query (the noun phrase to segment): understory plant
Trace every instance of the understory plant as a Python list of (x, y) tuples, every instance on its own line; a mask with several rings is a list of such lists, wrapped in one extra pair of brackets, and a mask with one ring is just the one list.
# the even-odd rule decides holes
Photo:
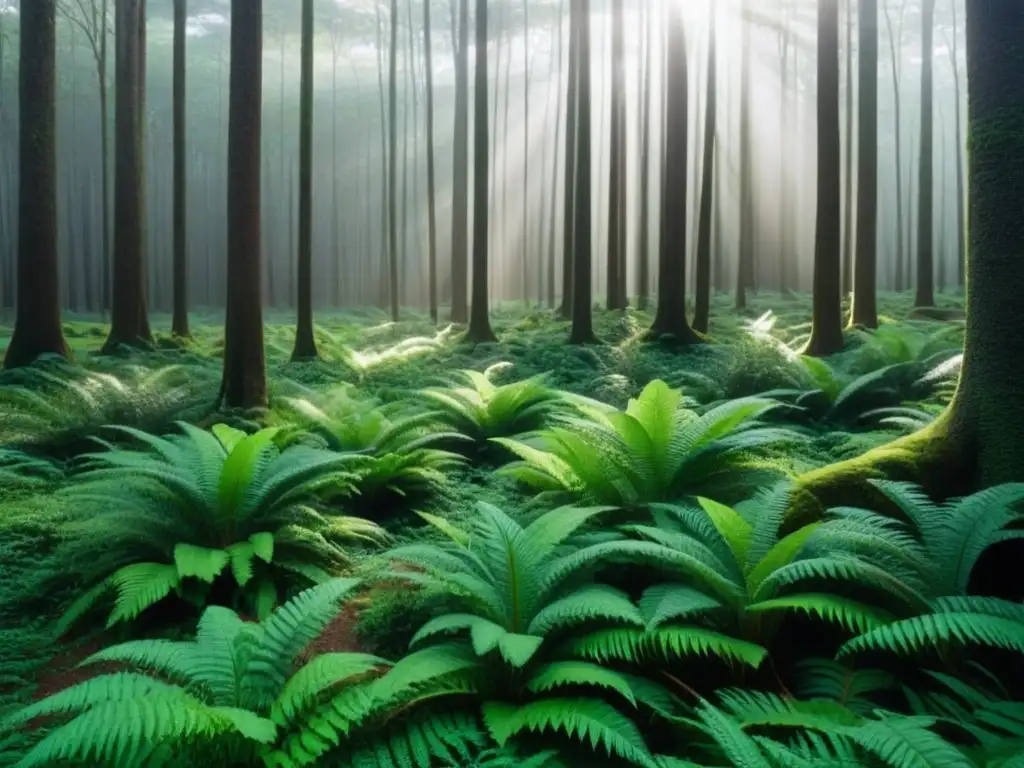
[(182, 423), (178, 434), (159, 438), (130, 428), (118, 429), (141, 443), (143, 450), (112, 449), (84, 456), (82, 468), (64, 493), (68, 502), (81, 508), (81, 518), (70, 525), (65, 562), (83, 568), (87, 590), (69, 607), (57, 626), (62, 634), (100, 599), (113, 593), (114, 603), (107, 626), (133, 618), (173, 592), (203, 606), (216, 586), (226, 587), (228, 600), (245, 605), (263, 618), (290, 589), (322, 581), (342, 571), (351, 562), (343, 542), (380, 540), (384, 532), (364, 519), (330, 515), (315, 507), (320, 494), (346, 488), (352, 480), (351, 457), (301, 445), (281, 449), (273, 442), (278, 430), (272, 427), (250, 435), (220, 424), (210, 432)]
[(669, 388), (662, 380), (653, 380), (622, 410), (578, 404), (581, 416), (560, 416), (554, 425), (521, 439), (494, 439), (521, 459), (499, 470), (548, 496), (630, 509), (656, 502), (676, 500), (690, 494), (714, 497), (726, 490), (743, 493), (778, 472), (778, 468), (753, 456), (755, 449), (801, 439), (797, 434), (783, 428), (766, 427), (759, 420), (778, 404), (767, 398), (741, 398), (718, 405), (702, 413), (682, 407), (682, 391)]

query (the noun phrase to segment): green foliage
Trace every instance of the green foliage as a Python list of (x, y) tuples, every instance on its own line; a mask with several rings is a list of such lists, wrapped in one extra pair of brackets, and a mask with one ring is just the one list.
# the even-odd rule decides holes
[(522, 459), (500, 470), (545, 494), (628, 508), (679, 498), (686, 494), (716, 495), (726, 487), (743, 488), (745, 483), (771, 474), (772, 467), (751, 457), (752, 450), (801, 438), (785, 429), (763, 427), (758, 420), (776, 405), (773, 401), (761, 398), (741, 398), (714, 407), (702, 414), (682, 407), (682, 391), (670, 389), (664, 382), (655, 379), (622, 411), (590, 405), (578, 405), (583, 417), (560, 417), (557, 424), (526, 440), (495, 439)]
[(81, 510), (80, 518), (69, 526), (67, 562), (86, 567), (88, 589), (70, 606), (58, 625), (61, 633), (110, 591), (116, 598), (107, 626), (135, 617), (171, 593), (187, 595), (202, 604), (215, 581), (229, 578), (233, 591), (264, 617), (293, 584), (302, 586), (323, 580), (345, 568), (351, 560), (340, 542), (379, 539), (382, 531), (363, 519), (328, 516), (312, 506), (320, 493), (346, 487), (350, 479), (350, 458), (302, 445), (281, 449), (274, 443), (277, 429), (267, 429), (250, 436), (220, 424), (212, 433), (181, 423), (181, 434), (160, 438), (129, 428), (120, 428), (148, 450), (110, 450), (85, 456), (81, 470), (63, 495)]

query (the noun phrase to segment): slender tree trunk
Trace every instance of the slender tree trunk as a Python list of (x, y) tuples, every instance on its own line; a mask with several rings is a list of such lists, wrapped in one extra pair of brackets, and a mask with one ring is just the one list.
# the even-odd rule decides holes
[(388, 117), (385, 105), (383, 25), (380, 13), (380, 5), (375, 3), (376, 15), (376, 35), (378, 66), (378, 88), (379, 94), (381, 154), (381, 275), (381, 297), (378, 303), (382, 308), (389, 303), (388, 265), (392, 259), (389, 232), (389, 220), (392, 218), (389, 213), (389, 158), (387, 138)]
[(933, 50), (935, 0), (922, 0), (922, 45), (920, 165), (919, 169), (918, 244), (915, 307), (934, 307), (934, 264), (933, 241), (934, 204), (933, 133), (934, 127)]
[(224, 405), (229, 408), (252, 408), (266, 406), (267, 396), (259, 259), (261, 238), (260, 211), (261, 185), (260, 174), (262, 74), (263, 0), (231, 0), (231, 46), (229, 115), (227, 216), (228, 234), (228, 280), (223, 379), (221, 392)]
[(592, 259), (591, 120), (590, 0), (571, 0), (571, 23), (575, 28), (575, 44), (570, 40), (570, 48), (576, 50), (576, 86), (570, 85), (570, 115), (576, 112), (575, 198), (573, 208), (573, 290), (572, 321), (569, 342), (573, 344), (596, 343), (592, 322)]
[(497, 340), (490, 326), (488, 304), (488, 239), (489, 217), (488, 195), (489, 185), (489, 122), (487, 105), (488, 77), (487, 46), (488, 39), (487, 0), (477, 0), (476, 11), (476, 43), (474, 153), (474, 209), (472, 295), (469, 326), (465, 338), (472, 343), (493, 342)]
[(426, 120), (428, 207), (428, 299), (431, 320), (436, 324), (438, 320), (437, 259), (436, 190), (434, 132), (434, 91), (433, 80), (432, 33), (430, 7), (431, 0), (423, 0), (424, 16), (424, 48), (426, 87)]
[(846, 76), (845, 95), (845, 128), (844, 191), (842, 279), (842, 292), (844, 296), (849, 294), (853, 287), (853, 235), (854, 231), (853, 186), (853, 146), (854, 138), (853, 125), (854, 98), (853, 61), (853, 0), (846, 0), (846, 29), (845, 72)]
[(21, 8), (19, 108), (19, 221), (16, 319), (13, 334), (5, 355), (4, 366), (10, 368), (28, 365), (45, 353), (67, 356), (69, 352), (62, 332), (60, 302), (57, 223), (56, 114), (56, 0), (32, 0)]
[(840, 234), (841, 226), (841, 196), (840, 189), (841, 151), (839, 105), (839, 0), (821, 0), (818, 9), (818, 77), (817, 100), (818, 136), (817, 202), (812, 333), (803, 354), (825, 357), (843, 349)]
[(958, 230), (957, 249), (957, 286), (963, 290), (965, 282), (966, 242), (966, 203), (964, 173), (964, 151), (961, 82), (959, 65), (958, 50), (957, 18), (956, 11), (957, 0), (951, 0), (952, 25), (950, 51), (951, 65), (954, 83), (955, 109), (955, 123), (957, 194), (957, 226)]
[(469, 0), (459, 0), (458, 44), (455, 55), (455, 77), (456, 81), (454, 138), (452, 238), (452, 298), (451, 321), (455, 323), (466, 323), (470, 317), (467, 301), (468, 273), (468, 210), (469, 200), (468, 165), (469, 53)]
[(626, 161), (625, 84), (624, 15), (623, 0), (612, 0), (612, 44), (611, 61), (612, 71), (611, 94), (608, 231), (606, 274), (606, 303), (609, 310), (620, 310), (626, 308), (623, 285), (626, 279), (624, 272), (625, 260), (623, 235), (625, 234), (627, 201), (626, 196)]
[[(557, 192), (557, 182), (559, 151), (564, 144), (561, 140), (564, 91), (561, 87), (564, 57), (565, 53), (564, 34), (565, 0), (560, 0), (558, 23), (558, 59), (556, 87), (557, 92), (556, 103), (556, 118), (555, 125), (552, 170), (550, 182), (551, 200), (548, 252), (547, 301), (548, 308), (554, 310), (556, 301), (556, 229), (558, 197)], [(568, 221), (563, 221), (563, 227), (568, 229), (570, 225)], [(572, 192), (567, 188), (563, 193), (568, 197)]]
[(870, 328), (878, 327), (876, 291), (877, 287), (878, 156), (878, 0), (859, 0), (859, 124), (858, 128), (859, 138), (858, 160), (856, 262), (853, 304), (851, 318), (852, 325)]
[[(735, 307), (738, 311), (746, 309), (746, 290), (750, 287), (754, 268), (754, 220), (752, 153), (750, 80), (751, 76), (751, 41), (750, 22), (744, 12), (743, 22), (741, 62), (740, 129), (740, 243), (737, 269)], [(744, 11), (750, 12), (750, 0), (743, 0)]]
[(397, 58), (398, 36), (398, 9), (397, 0), (391, 0), (391, 12), (390, 16), (391, 32), (389, 59), (389, 110), (389, 127), (388, 131), (389, 143), (388, 153), (390, 160), (388, 172), (388, 246), (389, 250), (388, 269), (388, 277), (390, 313), (392, 321), (398, 322), (399, 312), (398, 272), (397, 191), (398, 138), (397, 121)]
[(686, 314), (687, 191), (688, 169), (688, 68), (685, 33), (681, 7), (668, 8), (667, 55), (665, 94), (664, 185), (662, 197), (662, 234), (660, 240), (657, 313), (649, 335), (654, 338), (670, 337), (676, 343), (692, 343), (701, 340), (688, 324)]
[[(337, 107), (337, 61), (339, 53), (339, 37), (338, 20), (336, 16), (332, 21), (331, 39), (332, 43), (331, 132), (331, 177), (332, 181), (331, 192), (331, 265), (332, 269), (331, 292), (332, 304), (335, 309), (341, 306), (341, 262), (339, 208), (338, 199), (338, 173), (337, 124), (338, 120)], [(361, 254), (367, 253), (360, 248), (355, 251)], [(362, 90), (357, 80), (357, 90)], [(337, 5), (334, 12), (337, 13)]]
[(314, 43), (314, 0), (302, 0), (302, 24), (300, 98), (299, 181), (298, 241), (297, 330), (292, 360), (308, 360), (318, 356), (314, 333), (312, 298), (312, 221), (313, 127), (314, 92), (313, 73)]
[(650, 280), (649, 273), (649, 240), (650, 230), (649, 191), (650, 149), (652, 125), (651, 118), (651, 88), (653, 61), (653, 38), (652, 33), (655, 27), (651, 20), (652, 9), (648, 6), (643, 9), (643, 46), (644, 54), (641, 115), (642, 129), (640, 151), (639, 195), (640, 199), (639, 211), (637, 267), (638, 293), (638, 306), (642, 311), (647, 309)]
[(186, 227), (187, 207), (186, 192), (186, 172), (185, 71), (187, 0), (174, 0), (173, 76), (173, 124), (174, 129), (173, 148), (174, 225), (173, 242), (174, 252), (172, 334), (181, 337), (190, 337), (188, 312), (187, 279), (187, 232)]
[(904, 277), (904, 227), (902, 137), (900, 106), (899, 60), (902, 49), (902, 19), (903, 9), (901, 9), (900, 38), (897, 46), (887, 0), (884, 4), (886, 21), (890, 45), (891, 72), (894, 98), (894, 135), (895, 139), (896, 211), (897, 243), (896, 255), (895, 288), (896, 292), (902, 292), (905, 286)]
[(789, 77), (789, 51), (790, 45), (788, 25), (788, 16), (780, 5), (780, 33), (779, 37), (780, 57), (780, 85), (779, 116), (780, 138), (778, 158), (779, 162), (778, 236), (779, 250), (779, 289), (782, 296), (790, 296), (793, 289), (791, 271), (793, 259), (791, 238), (788, 225), (790, 213), (789, 186), (790, 182), (788, 170), (790, 160), (789, 150), (792, 140), (788, 107)]
[[(571, 319), (574, 315), (575, 253), (576, 249), (578, 185), (577, 171), (579, 159), (578, 141), (579, 135), (578, 119), (579, 115), (580, 41), (579, 0), (570, 0), (569, 60), (568, 65), (566, 118), (563, 238), (562, 302), (559, 314), (562, 319)], [(589, 14), (589, 6), (585, 12)]]
[(702, 178), (696, 259), (695, 314), (692, 328), (700, 333), (707, 333), (709, 325), (711, 285), (712, 212), (714, 192), (717, 94), (716, 87), (717, 57), (715, 12), (712, 4), (710, 12), (710, 24), (703, 152)]
[(102, 306), (104, 319), (111, 308), (111, 287), (112, 283), (111, 266), (111, 216), (109, 132), (108, 41), (108, 28), (109, 0), (103, 0), (100, 39), (100, 56), (98, 66), (101, 150), (102, 176), (102, 208), (103, 222), (102, 229), (103, 247), (102, 270)]
[(146, 321), (146, 278), (143, 264), (145, 245), (143, 130), (144, 54), (141, 44), (145, 34), (144, 3), (140, 0), (124, 0), (117, 5), (116, 130), (114, 277), (112, 299), (112, 320), (110, 333), (103, 348), (104, 354), (116, 351), (121, 345), (148, 346), (153, 342)]
[(525, 306), (529, 307), (528, 282), (529, 245), (530, 218), (529, 203), (530, 188), (529, 181), (530, 137), (530, 71), (531, 65), (530, 44), (529, 9), (529, 0), (523, 0), (524, 28), (524, 36), (523, 47), (525, 71), (524, 75), (523, 102), (524, 111), (523, 115), (524, 135), (523, 156), (522, 209), (522, 230), (521, 259), (523, 274), (523, 297)]

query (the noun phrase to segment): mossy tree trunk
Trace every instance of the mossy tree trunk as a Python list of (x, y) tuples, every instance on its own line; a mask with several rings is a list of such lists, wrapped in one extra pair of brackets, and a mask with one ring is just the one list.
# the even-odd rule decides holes
[(710, 27), (703, 150), (702, 177), (696, 260), (695, 310), (693, 328), (700, 333), (707, 333), (709, 325), (711, 285), (712, 214), (714, 191), (716, 128), (717, 95), (716, 88), (717, 56), (715, 12), (712, 4), (710, 10)]
[(572, 323), (569, 342), (573, 344), (596, 343), (592, 318), (592, 222), (591, 113), (590, 0), (571, 0), (571, 24), (574, 28), (577, 55), (576, 70), (578, 81), (574, 90), (570, 81), (570, 110), (576, 112), (577, 119), (576, 130), (575, 186), (573, 252), (573, 300)]
[(1024, 320), (1019, 290), (1024, 281), (1024, 218), (1017, 192), (1024, 173), (1024, 54), (1019, 42), (1024, 39), (1024, 4), (1005, 2), (969, 2), (967, 9), (968, 126), (971, 138), (969, 182), (970, 218), (965, 337), (963, 366), (956, 394), (947, 410), (927, 428), (856, 458), (809, 473), (802, 478), (786, 525), (789, 529), (817, 516), (830, 506), (863, 502), (870, 489), (865, 480), (886, 477), (921, 483), (934, 498), (948, 498), (1001, 483), (1024, 481), (1024, 454), (1020, 437), (1024, 430), (1024, 400), (1018, 395), (1024, 375)]
[(851, 320), (852, 325), (870, 328), (878, 327), (876, 291), (877, 278), (878, 146), (878, 0), (860, 0), (859, 15), (859, 100), (856, 264), (854, 275), (854, 293)]
[(231, 408), (249, 408), (267, 405), (266, 369), (264, 352), (260, 260), (261, 227), (260, 180), (263, 16), (262, 0), (232, 0), (229, 118), (228, 135), (228, 186), (227, 217), (228, 235), (227, 296), (222, 394), (224, 406)]
[(918, 248), (915, 303), (916, 307), (934, 307), (934, 235), (933, 231), (934, 213), (934, 170), (933, 166), (934, 144), (934, 122), (933, 53), (935, 0), (922, 0), (922, 49), (921, 98), (919, 160)]
[(839, 92), (839, 0), (821, 0), (818, 7), (818, 57), (817, 108), (818, 130), (817, 207), (813, 288), (813, 321), (811, 335), (803, 354), (817, 356), (827, 356), (843, 349), (841, 294), (841, 195), (840, 191), (841, 159)]
[(17, 284), (17, 311), (13, 335), (6, 351), (4, 366), (10, 368), (28, 365), (43, 354), (68, 355), (68, 348), (62, 333), (60, 303), (57, 231), (56, 127), (56, 0), (34, 0), (22, 6), (20, 19), (21, 32), (19, 100), (20, 131), (19, 136), (19, 222)]
[(190, 334), (188, 311), (187, 282), (188, 278), (187, 268), (186, 149), (186, 129), (186, 67), (185, 63), (186, 39), (187, 0), (174, 0), (173, 63), (173, 270), (173, 295), (172, 334), (187, 338)]
[(308, 360), (318, 356), (313, 327), (312, 282), (312, 198), (313, 110), (314, 0), (302, 0), (301, 40), (300, 113), (298, 243), (297, 330), (292, 356), (292, 360)]
[(145, 241), (144, 97), (145, 81), (145, 0), (124, 0), (116, 4), (115, 183), (114, 239), (111, 328), (103, 350), (107, 354), (122, 346), (149, 346), (153, 341), (147, 318), (146, 297), (147, 289), (144, 263)]
[(455, 323), (466, 323), (469, 317), (468, 300), (468, 166), (469, 52), (469, 0), (459, 0), (458, 42), (455, 48), (455, 104), (453, 180), (452, 227), (452, 292), (451, 321)]
[(472, 291), (469, 326), (465, 338), (472, 343), (495, 342), (496, 338), (490, 326), (488, 294), (489, 280), (488, 268), (489, 200), (489, 126), (487, 97), (488, 89), (488, 63), (487, 59), (488, 25), (487, 0), (477, 0), (476, 11), (476, 46), (474, 140), (474, 209)]
[(662, 202), (657, 311), (650, 333), (651, 338), (668, 337), (679, 344), (699, 341), (699, 337), (689, 325), (686, 315), (686, 265), (687, 231), (686, 225), (688, 162), (688, 68), (685, 33), (681, 8), (668, 8), (666, 52), (664, 184)]

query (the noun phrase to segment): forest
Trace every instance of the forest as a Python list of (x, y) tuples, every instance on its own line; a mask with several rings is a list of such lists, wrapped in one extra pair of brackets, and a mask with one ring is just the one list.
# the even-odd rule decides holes
[(1024, 768), (1024, 239), (1024, 2), (1001, 0), (0, 0), (0, 766), (451, 768)]

